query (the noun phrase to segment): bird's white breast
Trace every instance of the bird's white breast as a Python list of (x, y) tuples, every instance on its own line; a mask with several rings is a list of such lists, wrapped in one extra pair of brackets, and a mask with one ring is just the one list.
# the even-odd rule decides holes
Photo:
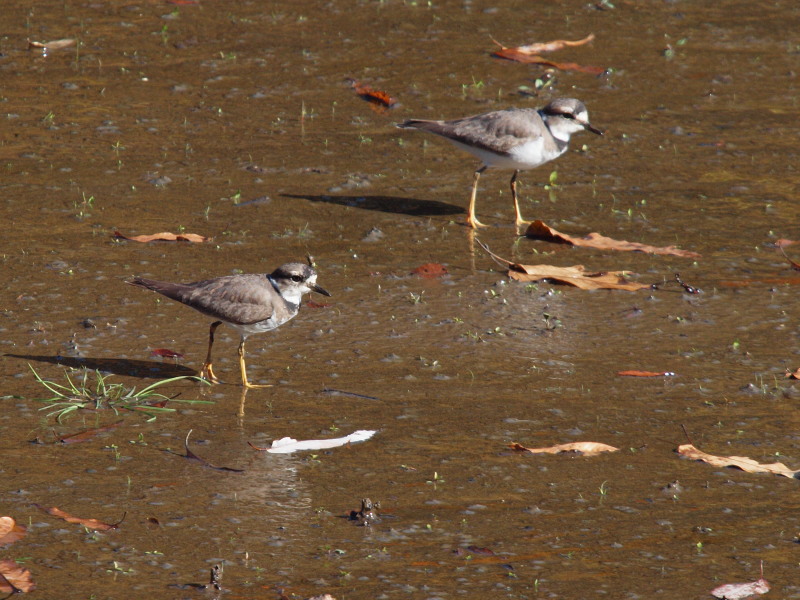
[(535, 168), (558, 157), (566, 151), (566, 147), (559, 149), (552, 144), (546, 145), (544, 138), (540, 137), (523, 143), (511, 149), (509, 153), (511, 160), (516, 165), (510, 168), (521, 169), (530, 169)]

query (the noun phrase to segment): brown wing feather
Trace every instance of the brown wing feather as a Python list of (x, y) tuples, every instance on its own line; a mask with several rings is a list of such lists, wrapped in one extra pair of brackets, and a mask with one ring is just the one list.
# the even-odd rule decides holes
[(446, 121), (410, 120), (398, 125), (404, 128), (413, 128), (425, 131), (469, 145), (500, 153), (506, 154), (524, 138), (533, 139), (541, 137), (544, 124), (538, 112), (533, 109), (508, 109), (464, 118)]
[(266, 320), (272, 317), (277, 307), (273, 303), (276, 297), (272, 293), (273, 289), (266, 276), (254, 274), (224, 277), (187, 284), (156, 281), (137, 277), (130, 281), (131, 284), (150, 289), (193, 308), (198, 311), (213, 318), (236, 324), (251, 324)]

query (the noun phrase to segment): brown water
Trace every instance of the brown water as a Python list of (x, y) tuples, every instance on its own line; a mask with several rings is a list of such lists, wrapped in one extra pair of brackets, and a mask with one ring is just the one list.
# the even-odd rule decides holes
[[(327, 591), (339, 598), (701, 598), (720, 583), (758, 579), (761, 560), (775, 598), (798, 598), (796, 481), (682, 461), (672, 452), (686, 437), (708, 452), (800, 466), (796, 387), (782, 375), (797, 366), (797, 276), (769, 244), (779, 237), (798, 239), (798, 8), (790, 0), (762, 3), (619, 2), (607, 11), (587, 3), (371, 2), (35, 3), (6, 0), (0, 13), (0, 133), (3, 290), (2, 299), (2, 512), (31, 527), (25, 539), (5, 549), (2, 556), (25, 562), (45, 598), (197, 597), (200, 593), (170, 586), (207, 580), (208, 568), (221, 562), (230, 598), (306, 597)], [(653, 292), (582, 292), (564, 287), (507, 283), (501, 269), (477, 247), (462, 222), (475, 161), (440, 141), (391, 127), (404, 117), (447, 118), (510, 106), (540, 106), (556, 95), (582, 98), (606, 137), (577, 136), (568, 155), (521, 178), (524, 213), (575, 235), (595, 230), (616, 238), (701, 252), (700, 260), (556, 247), (515, 236), (505, 171), (482, 177), (477, 212), (491, 226), (478, 234), (497, 254), (522, 262), (632, 270), (644, 282), (668, 281), (676, 271), (704, 293), (687, 295), (675, 284)], [(192, 374), (204, 358), (208, 322), (193, 311), (122, 283), (133, 274), (185, 282), (235, 272), (264, 272), (310, 253), (317, 259), (321, 284), (335, 294), (328, 308), (304, 307), (295, 322), (249, 341), (250, 380), (277, 385), (240, 394), (235, 331), (219, 329), (216, 371), (230, 385), (173, 384), (168, 393), (214, 403), (183, 406), (150, 422), (139, 413), (81, 412), (58, 424), (35, 399), (47, 396), (27, 367), (61, 383), (65, 366), (96, 368), (139, 388), (168, 375)], [(491, 59), (492, 37), (510, 46), (557, 38), (579, 39), (592, 31), (597, 41), (552, 58), (612, 68), (606, 77), (558, 72), (553, 87), (534, 99), (517, 92), (543, 74), (542, 68)], [(288, 435), (301, 439), (344, 436), (358, 429), (379, 429), (373, 441), (329, 451), (270, 456), (249, 448)], [(613, 444), (623, 451), (594, 458), (511, 454), (509, 442), (538, 446), (587, 440)], [(205, 245), (114, 242), (114, 230), (130, 235), (186, 230), (214, 237)], [(117, 531), (93, 533), (43, 514), (32, 503), (112, 522), (128, 514)], [(347, 76), (391, 93), (403, 106), (380, 115), (349, 88)], [(343, 518), (364, 496), (380, 501), (381, 521), (364, 528)], [(79, 444), (29, 444), (120, 420), (120, 427)], [(178, 457), (189, 429), (192, 449), (215, 465), (242, 468), (244, 473), (219, 472)], [(75, 36), (80, 46), (43, 55), (25, 43)], [(426, 261), (447, 264), (450, 276), (426, 281), (408, 273)], [(674, 378), (636, 379), (615, 376), (623, 368), (676, 372)], [(178, 367), (149, 355), (154, 347), (186, 353)], [(551, 169), (558, 169), (558, 190), (543, 190)], [(380, 241), (367, 241), (372, 227), (384, 232)], [(663, 489), (678, 479), (682, 492)]]

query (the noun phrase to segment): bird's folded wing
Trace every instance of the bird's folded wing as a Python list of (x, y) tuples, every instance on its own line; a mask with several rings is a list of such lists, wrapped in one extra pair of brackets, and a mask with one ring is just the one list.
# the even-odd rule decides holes
[(240, 275), (229, 278), (221, 278), (209, 281), (207, 285), (200, 285), (191, 290), (184, 301), (205, 314), (235, 324), (252, 324), (269, 319), (274, 315), (277, 302), (281, 299), (264, 275)]

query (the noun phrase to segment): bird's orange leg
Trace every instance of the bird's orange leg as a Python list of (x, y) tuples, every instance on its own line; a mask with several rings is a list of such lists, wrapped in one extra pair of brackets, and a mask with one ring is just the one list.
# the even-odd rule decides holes
[(475, 171), (472, 190), (470, 199), (467, 224), (474, 229), (485, 225), (478, 220), (475, 213), (475, 207), (478, 184), (480, 176), (487, 167), (484, 165)]
[(218, 326), (222, 324), (222, 321), (217, 321), (211, 324), (209, 332), (209, 339), (207, 355), (205, 362), (200, 372), (200, 376), (212, 383), (219, 383), (218, 378), (214, 375), (212, 365), (212, 348), (214, 341), (214, 333)]
[(521, 216), (521, 211), (520, 211), (517, 193), (517, 179), (519, 174), (519, 170), (515, 170), (510, 182), (510, 187), (514, 204), (515, 210), (515, 224), (518, 226), (527, 225), (531, 222), (526, 220)]
[(243, 387), (248, 389), (272, 387), (272, 384), (253, 384), (248, 381), (246, 372), (245, 355), (245, 346), (246, 338), (242, 337), (238, 350)]

